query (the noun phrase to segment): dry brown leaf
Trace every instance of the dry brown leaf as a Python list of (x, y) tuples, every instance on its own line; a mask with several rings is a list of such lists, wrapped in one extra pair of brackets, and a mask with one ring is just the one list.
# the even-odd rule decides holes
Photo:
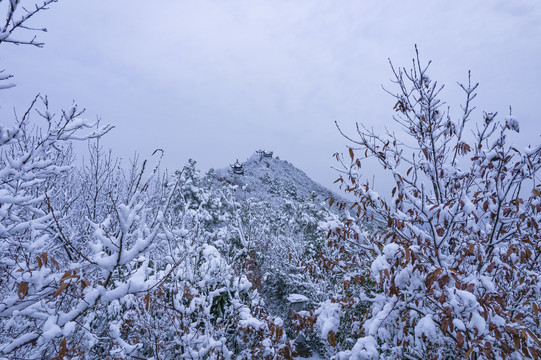
[(61, 291), (63, 291), (67, 288), (68, 284), (66, 283), (62, 283), (60, 286), (53, 295), (54, 299), (55, 298), (63, 292)]
[(28, 290), (28, 282), (21, 282), (18, 287), (18, 296), (20, 300), (23, 300), (27, 294)]
[(337, 345), (335, 335), (333, 331), (330, 331), (328, 336), (328, 340), (329, 342), (332, 346), (336, 346)]

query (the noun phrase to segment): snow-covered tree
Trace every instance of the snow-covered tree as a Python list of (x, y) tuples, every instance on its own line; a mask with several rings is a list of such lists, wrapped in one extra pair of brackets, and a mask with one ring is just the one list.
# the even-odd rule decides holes
[[(71, 141), (100, 137), (110, 130), (110, 126), (96, 128), (94, 123), (80, 118), (81, 112), (74, 106), (57, 117), (52, 114), (46, 97), (36, 97), (29, 108), (14, 128), (0, 127), (0, 266), (2, 273), (0, 295), (0, 353), (10, 353), (31, 343), (49, 346), (48, 340), (56, 337), (60, 328), (72, 320), (60, 319), (54, 308), (61, 309), (64, 304), (59, 296), (76, 272), (75, 257), (80, 258), (79, 250), (70, 239), (64, 236), (58, 226), (59, 219), (53, 208), (54, 201), (69, 196), (68, 203), (73, 200), (66, 189), (58, 185), (66, 183), (71, 167)], [(34, 110), (42, 122), (32, 122)]]
[[(47, 9), (50, 4), (57, 2), (57, 0), (46, 0), (39, 2), (19, 0), (12, 0), (8, 1), (0, 1), (0, 10), (5, 14), (5, 19), (0, 26), (0, 47), (6, 44), (23, 45), (30, 45), (38, 47), (42, 47), (43, 43), (37, 40), (36, 32), (47, 32), (46, 28), (37, 28), (28, 26), (28, 20), (37, 14)], [(9, 83), (6, 81), (14, 76), (6, 73), (4, 69), (0, 69), (0, 90), (8, 89), (16, 85), (13, 83)]]
[(369, 230), (362, 224), (353, 224), (357, 219), (345, 211), (341, 214), (341, 219), (336, 215), (319, 222), (319, 231), (323, 234), (324, 240), (319, 242), (316, 253), (310, 251), (303, 256), (297, 258), (296, 262), (302, 266), (309, 277), (307, 283), (311, 285), (314, 294), (313, 301), (318, 305), (314, 308), (302, 311), (295, 315), (292, 324), (297, 331), (304, 334), (313, 348), (317, 350), (322, 356), (331, 357), (340, 351), (350, 349), (361, 332), (362, 326), (364, 321), (363, 316), (368, 307), (364, 294), (373, 289), (374, 283), (368, 276), (366, 257), (358, 251), (357, 244), (353, 241), (342, 241), (332, 234), (346, 225), (353, 226), (357, 234), (369, 234)]
[[(228, 217), (220, 201), (224, 196), (203, 185), (193, 164), (173, 178), (160, 174), (158, 165), (153, 167), (135, 158), (127, 172), (98, 142), (112, 127), (85, 120), (75, 105), (55, 116), (46, 97), (37, 96), (22, 117), (16, 117), (13, 126), (0, 125), (0, 358), (48, 359), (142, 358), (290, 359), (292, 346), (285, 336), (281, 320), (268, 314), (258, 293), (243, 273), (238, 273), (216, 247), (229, 234), (218, 231)], [(7, 3), (5, 26), (0, 29), (0, 44), (10, 43), (42, 46), (33, 37), (28, 40), (14, 36), (20, 30), (36, 30), (22, 24), (53, 1), (24, 8), (18, 0)], [(89, 161), (78, 170), (73, 164), (72, 142), (91, 140)], [(0, 82), (12, 77), (0, 74)], [(0, 85), (3, 90), (13, 85)]]
[[(422, 66), (417, 53), (412, 70), (392, 68), (395, 77), (396, 121), (403, 130), (403, 137), (391, 132), (382, 137), (358, 124), (356, 138), (343, 134), (350, 142), (349, 161), (337, 156), (344, 166), (344, 173), (339, 180), (345, 190), (355, 196), (355, 202), (348, 205), (357, 216), (331, 229), (330, 239), (340, 246), (345, 243), (353, 244), (369, 269), (370, 279), (377, 284), (375, 291), (361, 291), (357, 296), (370, 304), (368, 313), (357, 313), (363, 328), (357, 337), (353, 336), (351, 348), (338, 354), (339, 359), (441, 359), (458, 358), (481, 359), (517, 359), (541, 357), (539, 302), (541, 297), (540, 256), (541, 187), (538, 176), (541, 165), (541, 145), (518, 148), (508, 140), (520, 128), (517, 119), (510, 114), (502, 118), (488, 112), (472, 127), (470, 121), (477, 84), (459, 84), (466, 98), (459, 117), (455, 119), (439, 97), (442, 87), (428, 77), (427, 66)], [(396, 184), (388, 196), (380, 196), (367, 181), (361, 178), (361, 165), (366, 158), (375, 158)], [(361, 231), (361, 224), (373, 224), (374, 232)]]

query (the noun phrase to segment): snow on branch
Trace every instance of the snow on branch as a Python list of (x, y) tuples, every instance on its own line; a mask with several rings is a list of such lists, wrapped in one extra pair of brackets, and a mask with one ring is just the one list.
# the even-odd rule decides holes
[[(417, 50), (411, 69), (398, 68), (391, 64), (396, 92), (388, 91), (396, 100), (394, 120), (402, 127), (402, 134), (379, 135), (359, 123), (356, 136), (348, 135), (339, 130), (349, 142), (350, 163), (337, 156), (344, 166), (338, 181), (345, 191), (355, 195), (356, 201), (346, 206), (357, 214), (356, 220), (345, 218), (341, 226), (330, 232), (330, 243), (338, 247), (345, 245), (370, 265), (369, 278), (376, 288), (366, 287), (358, 298), (369, 300), (369, 312), (356, 314), (363, 325), (354, 347), (341, 353), (340, 358), (378, 357), (392, 360), (399, 357), (441, 359), (452, 357), (483, 359), (504, 358), (537, 358), (541, 353), (541, 332), (538, 309), (541, 279), (539, 226), (541, 221), (541, 189), (538, 181), (541, 157), (539, 144), (522, 151), (508, 142), (509, 132), (519, 132), (519, 121), (510, 114), (501, 121), (495, 113), (484, 113), (478, 123), (472, 121), (477, 84), (471, 82), (470, 73), (466, 85), (458, 84), (466, 97), (459, 119), (452, 118), (440, 97), (444, 88), (428, 76), (429, 64), (423, 66)], [(369, 157), (377, 158), (381, 168), (394, 178), (395, 186), (386, 197), (378, 195), (371, 184), (362, 177), (361, 164)], [(365, 226), (374, 228), (372, 236), (361, 235)], [(472, 141), (465, 136), (470, 129), (473, 135)]]

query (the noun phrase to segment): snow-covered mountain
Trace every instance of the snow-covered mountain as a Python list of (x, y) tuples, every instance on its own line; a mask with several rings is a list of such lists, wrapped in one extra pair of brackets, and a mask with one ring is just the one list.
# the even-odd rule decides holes
[(239, 195), (260, 200), (268, 201), (272, 203), (281, 202), (285, 197), (296, 200), (307, 199), (314, 196), (318, 196), (323, 201), (326, 197), (340, 198), (339, 196), (323, 186), (315, 182), (302, 171), (286, 160), (282, 160), (278, 157), (266, 157), (257, 152), (244, 161), (232, 162), (231, 165), (240, 164), (241, 168), (242, 174), (238, 174), (234, 172), (231, 166), (221, 169), (215, 171), (215, 177), (217, 181), (230, 183), (239, 186)]

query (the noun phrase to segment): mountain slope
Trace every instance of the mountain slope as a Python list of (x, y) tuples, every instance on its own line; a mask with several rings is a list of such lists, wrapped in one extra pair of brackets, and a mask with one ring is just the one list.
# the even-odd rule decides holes
[(323, 200), (328, 197), (340, 198), (335, 193), (310, 179), (304, 172), (285, 160), (281, 160), (276, 157), (264, 157), (257, 153), (255, 153), (242, 164), (244, 174), (236, 174), (229, 168), (216, 170), (216, 179), (221, 182), (226, 181), (232, 184), (239, 186), (240, 195), (266, 201), (273, 203), (277, 202), (281, 203), (285, 197), (295, 200), (307, 199), (315, 195), (319, 197)]

